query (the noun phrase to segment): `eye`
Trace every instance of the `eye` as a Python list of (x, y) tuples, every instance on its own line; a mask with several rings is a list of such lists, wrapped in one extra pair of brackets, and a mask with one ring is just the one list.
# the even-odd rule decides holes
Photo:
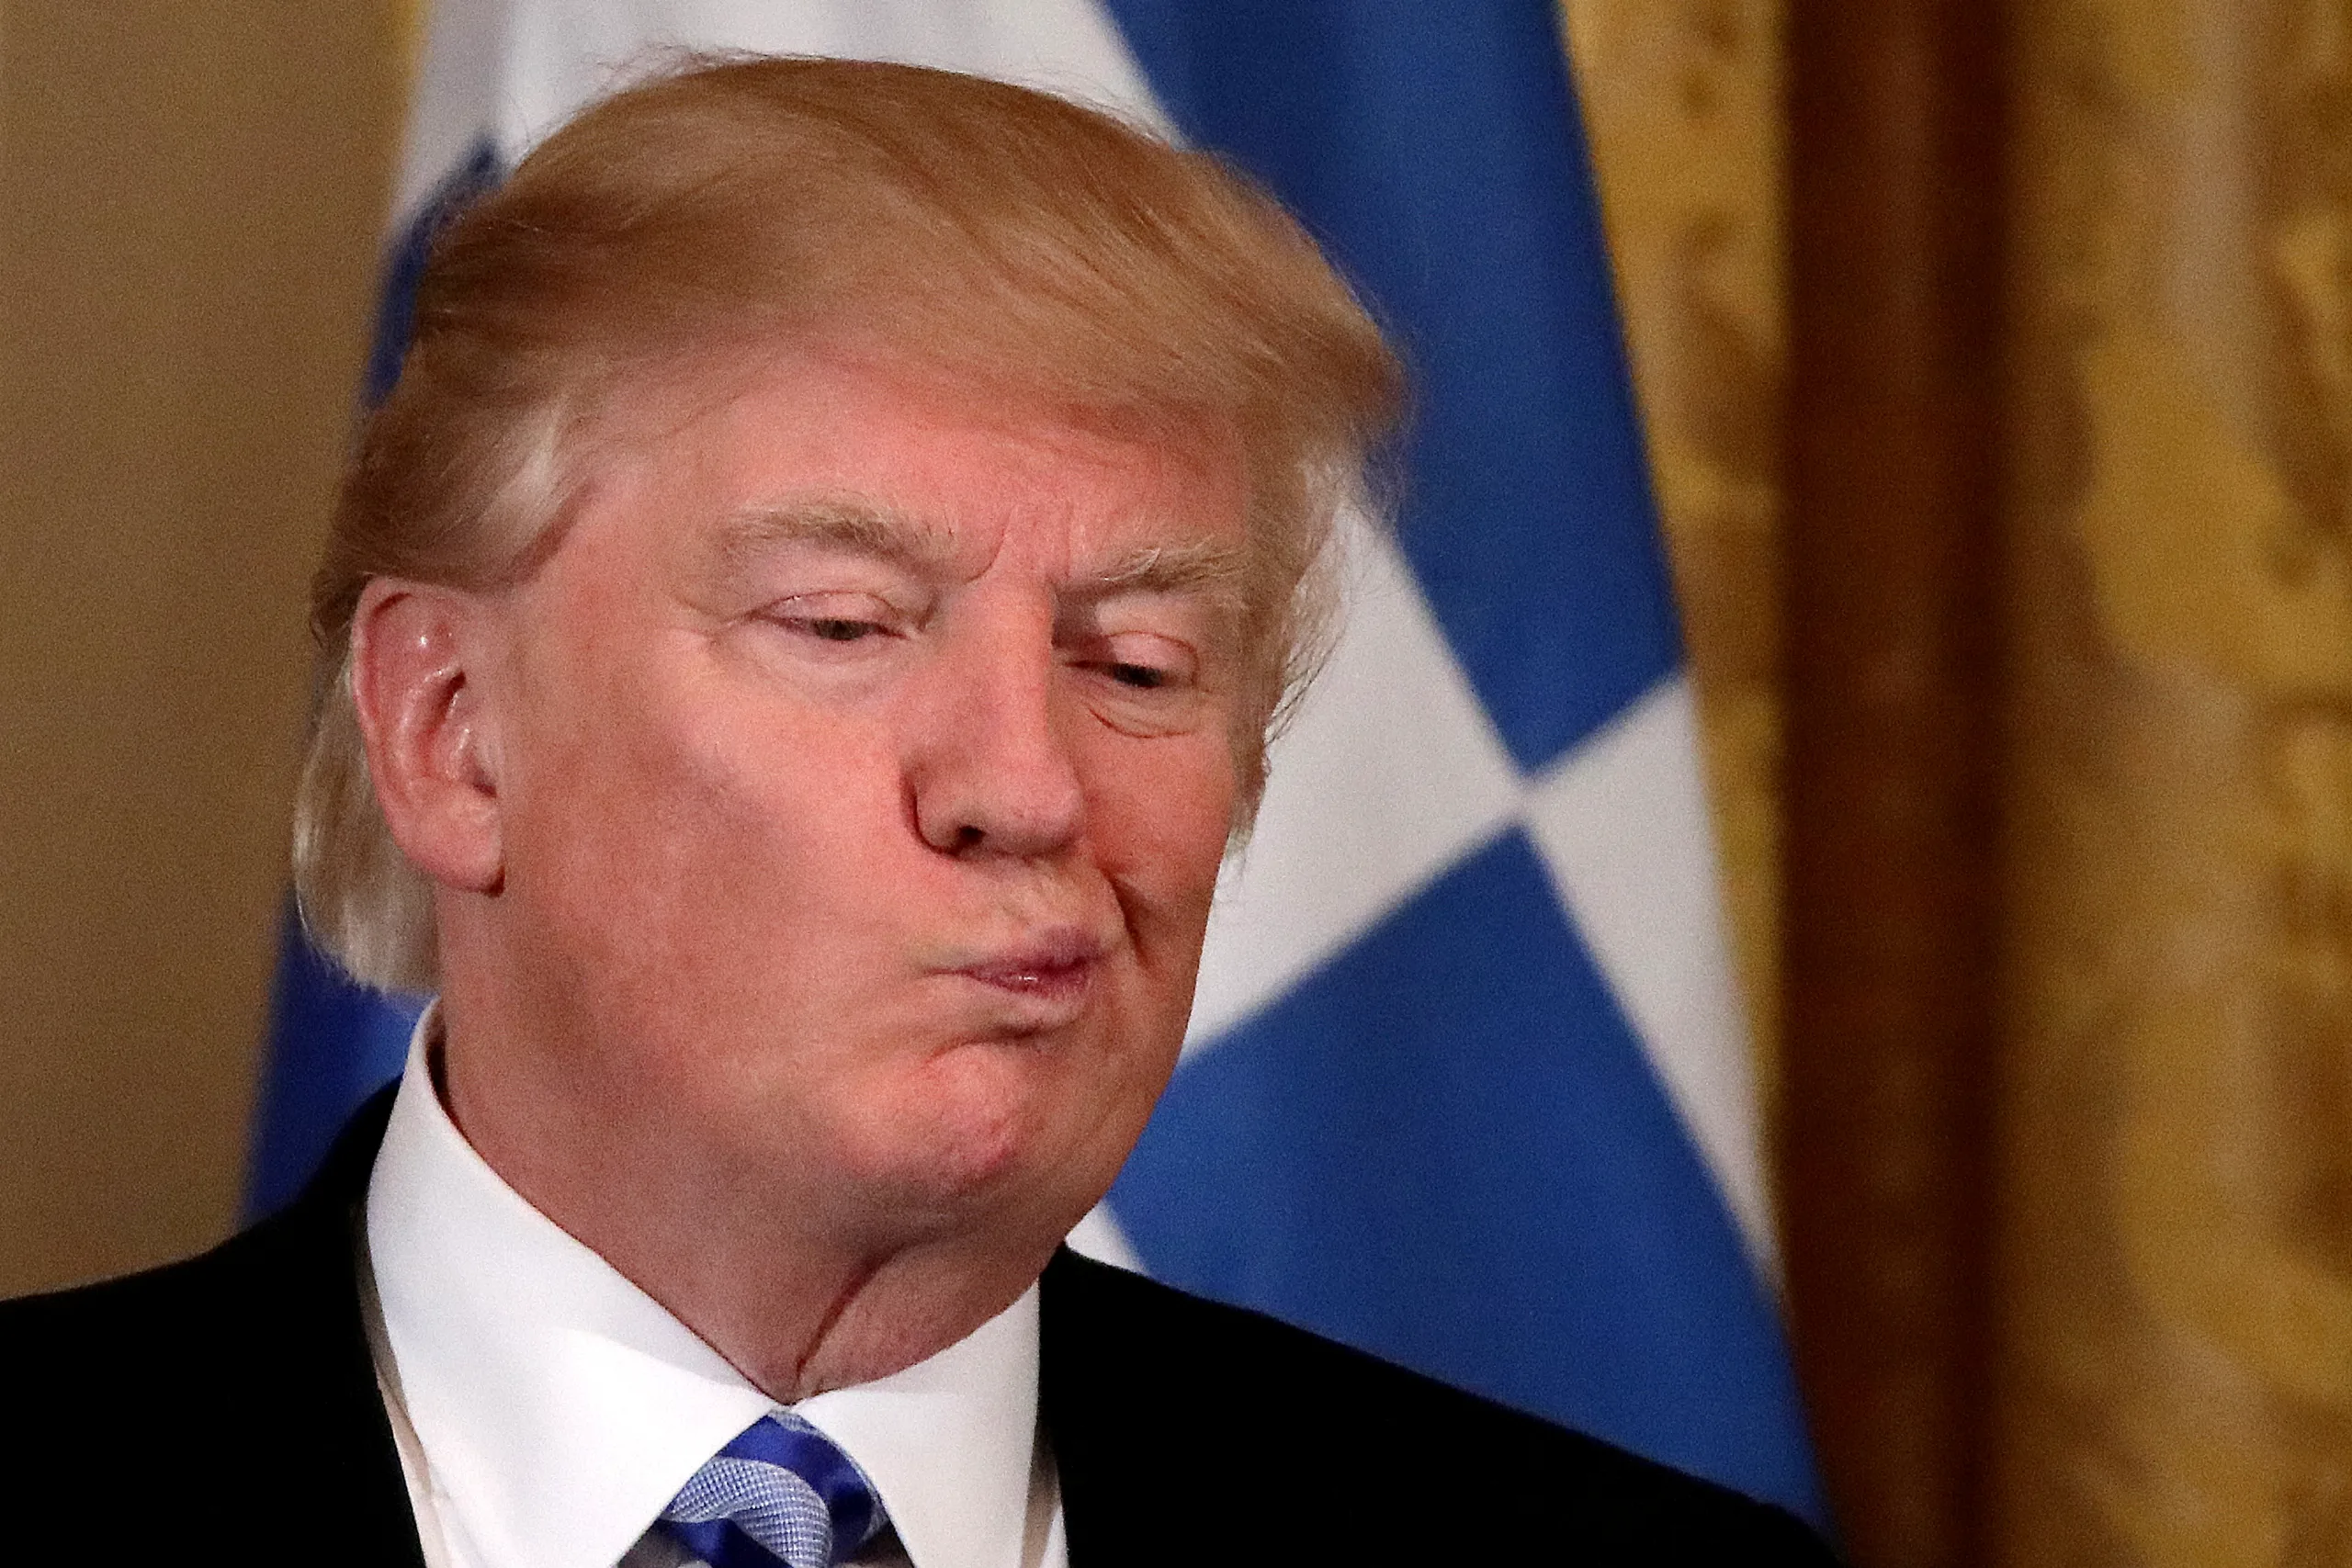
[(1074, 664), (1122, 695), (1171, 694), (1195, 684), (1198, 675), (1198, 656), (1185, 641), (1154, 633), (1127, 631), (1093, 639), (1069, 650)]
[(1171, 678), (1170, 671), (1149, 665), (1114, 661), (1106, 666), (1106, 671), (1114, 681), (1124, 686), (1139, 690), (1154, 690), (1165, 686)]
[(876, 622), (842, 617), (785, 617), (786, 624), (797, 626), (822, 640), (838, 643), (852, 643), (879, 633), (883, 628)]
[(831, 646), (854, 645), (888, 639), (909, 629), (909, 616), (888, 601), (865, 592), (824, 592), (793, 594), (771, 604), (761, 614), (762, 619), (796, 637)]

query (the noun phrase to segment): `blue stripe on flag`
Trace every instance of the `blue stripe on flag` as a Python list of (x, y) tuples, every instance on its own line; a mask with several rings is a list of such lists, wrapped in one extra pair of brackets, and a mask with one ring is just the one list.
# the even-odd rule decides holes
[(282, 914), (277, 967), (273, 985), (270, 1033), (247, 1182), (246, 1216), (254, 1220), (273, 1213), (298, 1194), (352, 1112), (368, 1094), (398, 1075), (422, 1000), (387, 996), (355, 986), (308, 942), (290, 897)]
[(1647, 690), (1679, 663), (1679, 637), (1614, 306), (1608, 259), (1552, 0), (1108, 0), (1153, 85), (1189, 138), (1236, 158), (1298, 210), (1406, 344), (1419, 397), (1401, 543), (1462, 662), (1521, 769), (1539, 770)]
[(1154, 1275), (1272, 1313), (1424, 1371), (1817, 1517), (1817, 1502), (1773, 1304), (1760, 1289), (1704, 1165), (1561, 909), (1533, 848), (1512, 831), (1390, 914), (1373, 932), (1181, 1070), (1112, 1194), (1114, 1213)]

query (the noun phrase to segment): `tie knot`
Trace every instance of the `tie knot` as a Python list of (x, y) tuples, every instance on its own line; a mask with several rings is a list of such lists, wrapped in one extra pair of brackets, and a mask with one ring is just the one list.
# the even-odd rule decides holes
[(846, 1453), (802, 1417), (779, 1410), (752, 1425), (700, 1468), (665, 1508), (661, 1520), (673, 1537), (712, 1568), (828, 1568), (852, 1558), (878, 1534), (887, 1521), (882, 1504), (869, 1479)]

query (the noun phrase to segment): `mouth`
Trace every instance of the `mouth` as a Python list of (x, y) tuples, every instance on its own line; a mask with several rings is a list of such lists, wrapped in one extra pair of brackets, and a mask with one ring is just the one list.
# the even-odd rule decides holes
[(1045, 932), (950, 967), (945, 973), (963, 977), (1011, 1006), (1009, 1021), (1016, 1021), (1029, 1028), (1047, 1028), (1075, 1020), (1083, 1009), (1107, 952), (1104, 943), (1073, 928)]

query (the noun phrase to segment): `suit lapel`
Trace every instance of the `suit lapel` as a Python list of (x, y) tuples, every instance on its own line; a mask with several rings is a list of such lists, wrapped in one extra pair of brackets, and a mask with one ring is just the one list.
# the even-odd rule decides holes
[(1065, 1528), (1072, 1568), (1238, 1560), (1217, 1539), (1212, 1508), (1172, 1508), (1170, 1499), (1209, 1497), (1215, 1478), (1204, 1473), (1204, 1455), (1216, 1451), (1202, 1426), (1202, 1413), (1215, 1393), (1167, 1360), (1167, 1352), (1188, 1340), (1182, 1326), (1163, 1320), (1190, 1303), (1171, 1291), (1065, 1250), (1058, 1251), (1042, 1277), (1040, 1409), (1059, 1476)]

